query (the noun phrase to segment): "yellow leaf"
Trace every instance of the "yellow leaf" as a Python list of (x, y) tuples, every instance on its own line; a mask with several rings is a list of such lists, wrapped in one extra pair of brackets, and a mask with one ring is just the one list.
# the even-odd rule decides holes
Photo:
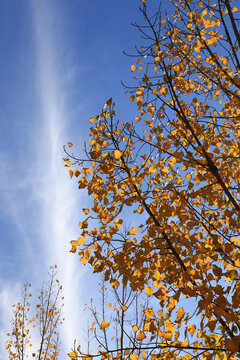
[(71, 248), (70, 252), (75, 253), (77, 249), (77, 246), (78, 244), (76, 240), (72, 240), (71, 243), (72, 248)]
[(74, 172), (75, 177), (78, 177), (80, 174), (79, 168), (78, 170), (77, 168)]
[(171, 341), (172, 339), (172, 333), (168, 332), (164, 333), (162, 335), (165, 340)]
[(65, 164), (66, 167), (71, 167), (71, 165), (72, 165), (70, 161), (67, 161)]
[[(139, 356), (136, 354), (131, 354), (130, 357), (131, 360), (138, 360)], [(142, 0), (142, 1), (143, 1), (144, 0)]]
[(147, 134), (147, 141), (151, 141), (152, 139), (151, 135), (149, 134)]
[(177, 312), (177, 317), (175, 321), (175, 322), (179, 324), (180, 323), (182, 319), (185, 314), (185, 312), (183, 308), (182, 307), (178, 309)]
[(118, 288), (120, 284), (118, 280), (113, 278), (110, 280), (110, 284), (112, 285), (112, 287)]
[(110, 325), (110, 322), (104, 321), (102, 321), (101, 324), (100, 328), (104, 330), (106, 328)]
[(118, 150), (114, 150), (114, 156), (116, 160), (120, 159), (121, 155), (122, 157), (122, 152)]
[(154, 312), (152, 308), (148, 308), (150, 309), (146, 309), (145, 308), (144, 313), (147, 319), (150, 319), (155, 316)]
[(77, 360), (78, 359), (77, 354), (78, 353), (74, 351), (70, 353), (68, 353), (68, 356), (73, 360)]
[(229, 58), (225, 57), (223, 59), (222, 57), (222, 62), (225, 66), (228, 62), (228, 59)]
[(161, 275), (159, 271), (156, 271), (153, 276), (154, 279), (159, 280), (161, 279)]
[(119, 228), (123, 222), (123, 220), (121, 219), (115, 219), (114, 221), (114, 225)]
[(234, 8), (232, 10), (233, 13), (238, 12), (238, 10), (234, 5)]
[(196, 325), (191, 325), (187, 326), (187, 329), (191, 335), (192, 337), (195, 332), (196, 330)]
[(82, 209), (85, 214), (87, 215), (89, 213), (89, 209), (85, 208)]
[(144, 332), (143, 331), (139, 331), (139, 332), (136, 338), (138, 340), (142, 340), (146, 338), (146, 336)]
[(134, 227), (127, 233), (133, 235), (137, 235), (138, 231), (137, 231), (136, 227)]
[(67, 143), (68, 147), (72, 147), (73, 144), (70, 142)]
[(131, 65), (131, 71), (133, 72), (137, 69), (135, 65)]
[(136, 115), (135, 120), (136, 123), (140, 121), (141, 119), (141, 117), (137, 116)]
[(79, 237), (78, 236), (77, 245), (81, 245), (85, 242), (85, 238), (81, 237)]
[(97, 235), (98, 231), (98, 229), (97, 228), (93, 228), (91, 231), (92, 236), (93, 235)]
[(240, 238), (238, 238), (234, 236), (232, 238), (232, 242), (235, 244), (239, 244), (240, 242)]
[(167, 167), (165, 167), (161, 170), (165, 173), (168, 174), (168, 172), (169, 172)]
[(89, 118), (89, 122), (92, 123), (94, 122), (95, 118), (93, 117), (91, 118)]
[(139, 327), (137, 325), (133, 325), (132, 328), (134, 331), (138, 331)]
[(159, 92), (159, 93), (163, 95), (167, 95), (168, 91), (168, 89), (164, 87), (160, 89)]
[(141, 212), (142, 214), (144, 210), (142, 206), (140, 205), (139, 204), (137, 211), (137, 213), (141, 214)]
[(170, 322), (169, 322), (166, 327), (166, 331), (169, 332), (173, 333), (176, 332), (174, 325)]
[(151, 296), (153, 292), (153, 288), (151, 287), (146, 287), (144, 290), (148, 296)]
[(146, 322), (145, 321), (143, 328), (143, 330), (149, 332), (150, 331), (150, 327), (151, 325), (150, 321)]

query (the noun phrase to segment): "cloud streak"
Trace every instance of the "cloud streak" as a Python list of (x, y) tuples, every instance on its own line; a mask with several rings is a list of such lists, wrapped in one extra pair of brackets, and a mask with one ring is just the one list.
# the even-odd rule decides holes
[(66, 349), (70, 351), (74, 338), (79, 335), (80, 330), (75, 320), (78, 316), (81, 290), (80, 284), (81, 276), (77, 275), (79, 271), (79, 264), (76, 257), (69, 253), (69, 239), (76, 237), (76, 216), (78, 215), (80, 199), (74, 186), (70, 183), (68, 175), (62, 160), (62, 147), (67, 139), (68, 127), (71, 123), (71, 115), (67, 105), (66, 96), (72, 86), (63, 80), (68, 78), (67, 73), (72, 69), (64, 69), (65, 75), (63, 79), (62, 73), (63, 69), (61, 62), (61, 50), (56, 46), (57, 40), (55, 31), (56, 23), (56, 10), (50, 8), (52, 3), (45, 1), (38, 2), (33, 1), (33, 14), (37, 55), (37, 75), (36, 80), (38, 85), (40, 105), (39, 123), (37, 127), (37, 132), (34, 137), (36, 148), (38, 171), (38, 186), (33, 189), (34, 195), (41, 205), (41, 229), (40, 233), (43, 251), (43, 261), (46, 265), (57, 264), (59, 268), (59, 276), (64, 288), (65, 302), (64, 314), (66, 319), (63, 325), (62, 335)]
[[(2, 175), (0, 181), (2, 219), (7, 221), (12, 226), (3, 239), (5, 252), (2, 256), (0, 283), (1, 287), (0, 296), (1, 347), (0, 359), (5, 359), (7, 355), (4, 350), (5, 344), (5, 335), (10, 329), (10, 323), (12, 304), (18, 302), (21, 296), (21, 290), (25, 282), (31, 282), (34, 296), (34, 288), (40, 288), (43, 280), (47, 278), (47, 272), (50, 265), (58, 264), (59, 279), (62, 284), (65, 298), (64, 314), (65, 320), (61, 329), (62, 352), (69, 352), (73, 344), (74, 339), (82, 337), (81, 329), (84, 319), (80, 312), (83, 306), (83, 288), (87, 272), (81, 268), (77, 257), (69, 253), (70, 247), (69, 241), (77, 237), (77, 223), (79, 219), (79, 210), (88, 205), (81, 206), (82, 199), (64, 167), (62, 146), (74, 137), (69, 135), (76, 115), (68, 103), (69, 95), (73, 92), (71, 80), (76, 70), (76, 65), (67, 68), (63, 62), (65, 47), (64, 30), (61, 26), (61, 12), (57, 2), (45, 0), (37, 1), (30, 1), (36, 55), (35, 74), (35, 84), (30, 84), (35, 91), (33, 104), (28, 114), (21, 114), (24, 123), (19, 124), (19, 138), (24, 138), (22, 151), (13, 160), (9, 154), (0, 153)], [(24, 90), (25, 84), (18, 84)], [(36, 336), (33, 340), (37, 347)], [(79, 110), (79, 105), (75, 107)]]

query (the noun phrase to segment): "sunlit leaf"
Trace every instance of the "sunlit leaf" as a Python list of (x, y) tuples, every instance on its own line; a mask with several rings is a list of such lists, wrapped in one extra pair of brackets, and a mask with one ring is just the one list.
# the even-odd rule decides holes
[[(138, 360), (139, 356), (136, 354), (130, 354), (130, 359), (133, 360)], [(142, 0), (142, 1), (143, 1), (144, 0)]]
[(105, 329), (110, 325), (110, 322), (104, 321), (101, 322), (101, 327), (100, 328), (104, 330)]
[(121, 155), (122, 157), (122, 152), (118, 150), (115, 150), (114, 153), (114, 157), (116, 160), (120, 159)]
[(137, 325), (133, 325), (132, 328), (135, 332), (139, 330), (139, 327)]
[(79, 359), (78, 358), (77, 354), (78, 356), (77, 352), (73, 351), (73, 352), (68, 353), (68, 357), (69, 355), (70, 359), (75, 360)]
[(146, 287), (144, 290), (147, 295), (150, 296), (151, 296), (153, 292), (153, 288), (151, 287)]
[(138, 231), (137, 231), (136, 227), (133, 227), (128, 233), (132, 235), (137, 235)]
[(146, 336), (144, 332), (143, 331), (139, 331), (139, 333), (137, 335), (136, 339), (140, 341), (146, 338)]

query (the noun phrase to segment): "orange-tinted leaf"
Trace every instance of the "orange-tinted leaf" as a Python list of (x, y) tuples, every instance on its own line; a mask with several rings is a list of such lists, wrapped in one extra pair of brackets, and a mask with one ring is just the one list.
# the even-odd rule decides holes
[(144, 290), (147, 295), (150, 296), (151, 296), (153, 292), (153, 288), (151, 287), (146, 287)]
[(136, 227), (133, 227), (128, 233), (132, 235), (137, 235), (138, 231), (137, 231)]
[(112, 98), (110, 98), (110, 99), (106, 101), (106, 105), (109, 106), (112, 104)]
[(137, 325), (133, 325), (132, 328), (135, 332), (139, 330), (139, 327)]
[[(131, 354), (130, 357), (131, 360), (138, 360), (139, 356), (136, 354)], [(142, 0), (142, 1), (143, 1), (144, 0)]]
[(137, 335), (136, 339), (140, 341), (146, 338), (146, 336), (144, 332), (143, 331), (139, 331), (139, 333)]
[(114, 156), (116, 160), (120, 159), (121, 155), (122, 157), (122, 152), (118, 150), (114, 150)]
[(110, 281), (110, 283), (113, 287), (118, 288), (120, 284), (118, 280), (117, 279), (113, 279), (113, 277)]
[(191, 335), (192, 337), (195, 332), (196, 330), (196, 325), (189, 325), (188, 324), (187, 329)]
[(73, 352), (68, 353), (68, 356), (71, 358), (69, 359), (76, 360), (78, 359), (77, 354), (78, 356), (77, 352), (73, 351)]
[(106, 329), (110, 324), (110, 322), (104, 321), (102, 321), (101, 324), (100, 328), (102, 329)]
[(71, 167), (72, 165), (70, 161), (67, 161), (65, 164), (66, 167)]
[(77, 245), (81, 245), (85, 242), (85, 238), (81, 237), (79, 237), (78, 236)]
[(70, 252), (75, 253), (77, 248), (78, 242), (76, 240), (72, 240), (71, 243), (72, 248), (71, 248)]
[(145, 309), (144, 312), (146, 316), (147, 319), (150, 319), (155, 316), (155, 314), (152, 308), (147, 308), (149, 309)]

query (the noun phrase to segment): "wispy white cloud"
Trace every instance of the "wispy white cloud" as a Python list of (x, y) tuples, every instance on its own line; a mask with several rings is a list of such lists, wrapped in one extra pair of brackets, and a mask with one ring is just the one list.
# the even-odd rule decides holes
[[(36, 68), (35, 85), (37, 97), (33, 106), (35, 115), (30, 126), (24, 129), (24, 142), (31, 151), (19, 155), (19, 161), (15, 162), (8, 155), (0, 153), (1, 169), (0, 189), (2, 202), (0, 206), (18, 234), (13, 245), (6, 238), (6, 244), (9, 248), (9, 257), (5, 257), (4, 262), (11, 262), (7, 267), (12, 273), (7, 284), (5, 277), (0, 274), (0, 281), (1, 289), (0, 294), (1, 350), (4, 346), (4, 334), (10, 330), (9, 322), (11, 315), (11, 306), (20, 299), (22, 285), (27, 281), (32, 282), (33, 289), (40, 287), (42, 282), (47, 276), (48, 266), (58, 264), (59, 278), (63, 286), (65, 299), (64, 314), (66, 320), (63, 324), (61, 334), (63, 351), (69, 351), (75, 338), (80, 339), (82, 335), (82, 324), (84, 320), (81, 312), (83, 304), (81, 284), (86, 284), (86, 273), (80, 265), (77, 257), (69, 253), (70, 247), (69, 241), (77, 237), (77, 224), (80, 214), (80, 209), (86, 205), (81, 206), (82, 199), (73, 183), (69, 180), (69, 176), (62, 160), (63, 155), (62, 146), (70, 139), (69, 130), (76, 112), (67, 104), (72, 90), (71, 80), (76, 70), (76, 65), (66, 68), (62, 62), (64, 51), (64, 36), (59, 40), (60, 32), (59, 27), (61, 14), (57, 12), (59, 7), (53, 9), (54, 1), (43, 0), (41, 1), (32, 1), (32, 24), (35, 38), (36, 60)], [(0, 359), (5, 359), (8, 354), (0, 350)], [(1, 262), (1, 269), (6, 265)], [(58, 34), (54, 31), (58, 26)], [(34, 343), (38, 341), (34, 338)]]
[(69, 81), (64, 82), (64, 78), (69, 79), (67, 72), (71, 73), (72, 69), (64, 69), (65, 74), (63, 78), (61, 59), (63, 49), (56, 46), (58, 40), (54, 31), (56, 24), (56, 16), (61, 16), (51, 9), (51, 2), (47, 1), (37, 2), (33, 1), (33, 9), (37, 56), (38, 62), (36, 79), (38, 86), (41, 110), (37, 132), (33, 137), (36, 144), (36, 148), (39, 180), (38, 186), (34, 188), (34, 196), (39, 199), (42, 212), (40, 218), (41, 233), (44, 260), (45, 264), (57, 264), (59, 268), (59, 276), (63, 284), (65, 299), (64, 315), (66, 319), (63, 325), (62, 335), (67, 351), (73, 344), (73, 340), (79, 334), (80, 328), (75, 320), (79, 317), (81, 290), (80, 284), (81, 278), (79, 274), (79, 262), (76, 257), (69, 253), (69, 239), (76, 237), (76, 228), (80, 199), (73, 184), (69, 181), (69, 177), (62, 161), (62, 145), (66, 143), (69, 126), (71, 122), (71, 112), (66, 101), (66, 96), (71, 87)]

